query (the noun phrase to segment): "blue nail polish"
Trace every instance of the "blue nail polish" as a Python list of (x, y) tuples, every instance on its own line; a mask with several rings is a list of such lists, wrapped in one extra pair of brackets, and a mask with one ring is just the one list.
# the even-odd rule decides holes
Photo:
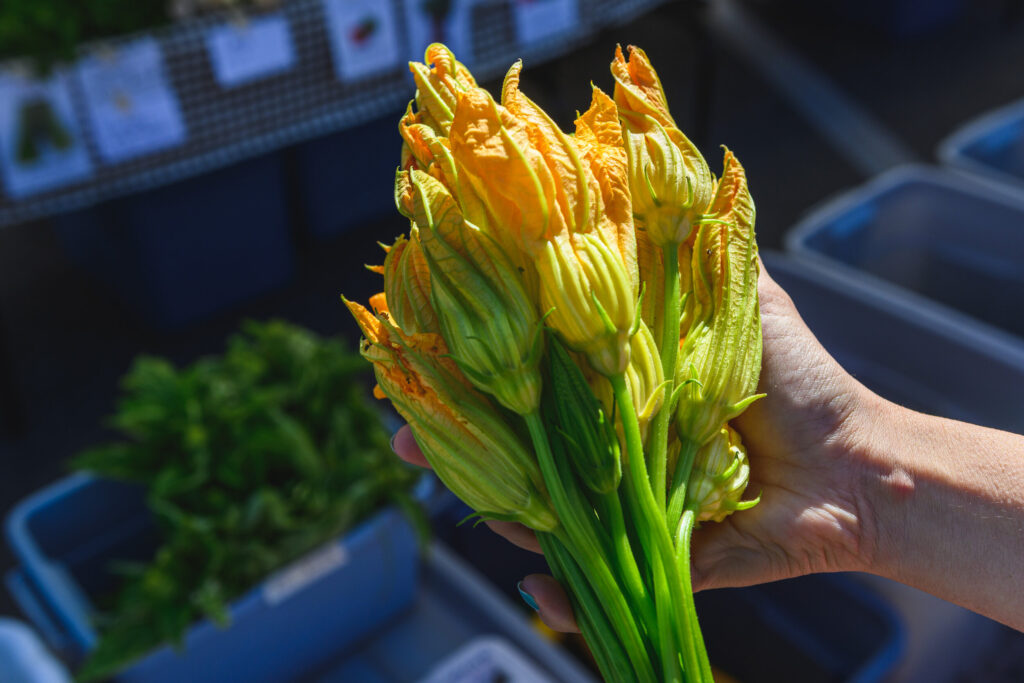
[(521, 596), (526, 604), (534, 610), (537, 611), (539, 610), (539, 606), (533, 596), (527, 592), (522, 588), (522, 581), (516, 583), (516, 587)]

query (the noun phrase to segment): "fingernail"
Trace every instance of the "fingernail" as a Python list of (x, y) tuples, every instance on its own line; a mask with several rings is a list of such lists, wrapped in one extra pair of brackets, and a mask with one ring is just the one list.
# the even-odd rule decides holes
[(397, 452), (395, 450), (395, 440), (396, 442), (398, 432), (396, 431), (392, 436), (390, 440), (390, 447), (393, 452)]
[(539, 612), (539, 607), (533, 596), (522, 588), (522, 581), (518, 581), (516, 585), (518, 591), (526, 604), (534, 610)]

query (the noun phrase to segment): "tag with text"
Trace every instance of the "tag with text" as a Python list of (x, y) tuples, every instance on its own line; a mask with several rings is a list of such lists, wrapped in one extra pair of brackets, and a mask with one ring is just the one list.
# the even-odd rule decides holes
[(20, 198), (57, 188), (88, 177), (92, 172), (92, 165), (73, 107), (67, 74), (60, 72), (42, 81), (14, 72), (0, 74), (0, 172), (6, 193), (13, 198)]
[(166, 76), (162, 54), (156, 40), (144, 39), (119, 48), (111, 54), (98, 54), (85, 59), (78, 65), (78, 73), (96, 145), (102, 158), (107, 162), (114, 163), (182, 144), (186, 138), (186, 129), (177, 98)]
[(378, 0), (324, 0), (324, 7), (337, 77), (343, 82), (354, 81), (397, 69), (402, 61), (399, 36), (392, 3)]
[(337, 543), (330, 543), (271, 576), (264, 584), (262, 592), (266, 602), (271, 605), (279, 604), (347, 563), (348, 555), (343, 546)]
[(291, 70), (295, 63), (295, 52), (287, 20), (281, 15), (271, 15), (231, 23), (210, 29), (206, 37), (207, 46), (214, 74), (219, 84), (227, 89)]

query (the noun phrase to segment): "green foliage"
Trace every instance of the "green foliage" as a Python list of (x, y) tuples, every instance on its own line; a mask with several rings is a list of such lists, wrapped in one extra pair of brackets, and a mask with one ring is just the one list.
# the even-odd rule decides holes
[(165, 641), (180, 645), (186, 629), (203, 615), (221, 624), (228, 623), (227, 602), (254, 586), (269, 573), (341, 533), (383, 505), (393, 503), (412, 513), (421, 531), (426, 522), (408, 492), (419, 475), (391, 454), (388, 433), (367, 396), (365, 361), (335, 341), (319, 339), (308, 332), (281, 322), (248, 325), (243, 333), (230, 340), (226, 353), (179, 370), (159, 358), (140, 358), (124, 380), (124, 393), (111, 424), (126, 440), (92, 449), (73, 460), (74, 467), (143, 485), (163, 541), (149, 564), (122, 564), (114, 568), (124, 576), (123, 585), (100, 620), (101, 642), (79, 674), (81, 680), (101, 679)]
[(166, 0), (1, 0), (0, 5), (0, 58), (29, 58), (40, 73), (47, 73), (57, 62), (73, 60), (77, 46), (82, 42), (136, 32), (164, 24), (169, 20)]

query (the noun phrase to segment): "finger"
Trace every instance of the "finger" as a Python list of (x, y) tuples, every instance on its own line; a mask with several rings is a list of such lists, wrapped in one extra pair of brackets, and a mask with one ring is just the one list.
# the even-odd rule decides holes
[(520, 548), (540, 554), (542, 551), (538, 541), (534, 532), (522, 524), (510, 522), (490, 520), (485, 523), (493, 531)]
[(403, 425), (393, 436), (391, 442), (392, 449), (400, 458), (409, 463), (418, 466), (427, 468), (431, 467), (428, 462), (420, 450), (413, 436), (411, 429), (408, 425)]
[(570, 633), (578, 633), (579, 631), (572, 613), (572, 608), (567, 596), (559, 583), (551, 576), (540, 574), (531, 574), (523, 579), (519, 585), (520, 590), (530, 595), (537, 604), (537, 610), (543, 622), (550, 628), (555, 631)]

